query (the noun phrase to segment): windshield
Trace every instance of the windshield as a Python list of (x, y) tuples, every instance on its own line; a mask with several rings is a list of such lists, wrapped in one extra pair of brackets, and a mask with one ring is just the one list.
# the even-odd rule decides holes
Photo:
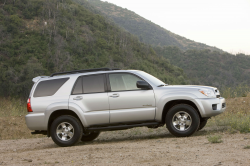
[(145, 72), (141, 71), (140, 74), (150, 82), (156, 86), (163, 85), (164, 85), (166, 84), (157, 78)]

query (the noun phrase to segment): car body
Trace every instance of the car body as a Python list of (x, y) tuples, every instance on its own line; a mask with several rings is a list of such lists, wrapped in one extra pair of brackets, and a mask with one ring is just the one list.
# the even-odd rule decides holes
[[(53, 132), (51, 126), (55, 120), (61, 116), (71, 116), (76, 119), (81, 126), (83, 134), (104, 131), (124, 129), (135, 127), (147, 126), (152, 128), (156, 128), (165, 124), (169, 111), (178, 105), (189, 111), (185, 111), (175, 115), (175, 118), (171, 117), (173, 122), (168, 127), (179, 130), (177, 134), (173, 131), (169, 131), (176, 136), (189, 136), (199, 129), (201, 122), (206, 122), (208, 118), (215, 116), (225, 111), (225, 99), (221, 97), (218, 89), (213, 87), (205, 86), (183, 85), (167, 85), (150, 74), (137, 70), (120, 70), (114, 69), (102, 68), (100, 69), (94, 69), (73, 71), (53, 74), (50, 76), (39, 76), (33, 79), (34, 84), (30, 93), (28, 101), (28, 113), (26, 116), (26, 124), (30, 130), (35, 130), (34, 134), (46, 134), (50, 137)], [(63, 144), (68, 141), (58, 143), (53, 139), (59, 146), (69, 146), (76, 143)], [(57, 131), (61, 131), (62, 127), (58, 123), (59, 127)], [(194, 129), (187, 133), (194, 124)], [(177, 111), (181, 108), (176, 107)], [(57, 137), (65, 138), (60, 135)], [(178, 125), (172, 125), (178, 122)], [(71, 124), (67, 122), (66, 126)]]

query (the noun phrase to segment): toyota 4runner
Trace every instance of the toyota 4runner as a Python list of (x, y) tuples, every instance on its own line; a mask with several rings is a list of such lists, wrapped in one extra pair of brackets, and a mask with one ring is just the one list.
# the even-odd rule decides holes
[(142, 71), (134, 70), (124, 70), (104, 68), (97, 69), (79, 70), (59, 73), (55, 73), (50, 76), (39, 76), (33, 79), (34, 84), (30, 93), (27, 103), (28, 114), (26, 116), (26, 123), (29, 129), (35, 131), (31, 134), (43, 134), (51, 137), (56, 144), (60, 146), (71, 146), (75, 144), (79, 141), (91, 141), (98, 137), (101, 131), (108, 131), (126, 129), (145, 126), (151, 128), (155, 128), (166, 125), (169, 132), (178, 137), (186, 137), (203, 128), (210, 117), (215, 116), (223, 112), (226, 108), (225, 99), (220, 96), (220, 91), (216, 88), (207, 86), (181, 85), (178, 86), (168, 85), (151, 75)]

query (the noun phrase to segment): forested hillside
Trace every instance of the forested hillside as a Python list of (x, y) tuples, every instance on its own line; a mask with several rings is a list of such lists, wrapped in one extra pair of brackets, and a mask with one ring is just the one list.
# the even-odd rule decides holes
[[(113, 20), (113, 21), (121, 27), (125, 29), (129, 32), (139, 37), (140, 41), (149, 44), (156, 46), (176, 46), (182, 50), (194, 49), (201, 50), (206, 49), (215, 50), (220, 52), (224, 52), (222, 50), (215, 47), (213, 47), (187, 39), (186, 38), (173, 33), (161, 27), (131, 11), (115, 5), (111, 3), (100, 1), (102, 0), (89, 0), (90, 3), (94, 6), (99, 9), (101, 13), (102, 13)], [(73, 1), (83, 2), (83, 0), (75, 0)]]
[(102, 16), (93, 12), (91, 5), (82, 6), (70, 0), (0, 0), (0, 96), (6, 96), (27, 97), (32, 85), (32, 78), (41, 75), (49, 75), (54, 72), (65, 71), (79, 69), (96, 68), (105, 67), (127, 69), (139, 69), (151, 73), (167, 83), (174, 84), (185, 84), (186, 80), (182, 69), (172, 65), (166, 58), (157, 55), (151, 46), (140, 42), (138, 38), (121, 29)]
[(233, 88), (241, 85), (250, 85), (250, 56), (242, 54), (232, 55), (228, 53), (221, 53), (216, 51), (204, 50), (191, 50), (183, 51), (176, 47), (157, 47), (155, 49), (158, 55), (160, 55), (169, 59), (171, 63), (180, 67), (184, 70), (186, 74), (191, 80), (191, 84), (197, 84), (210, 85), (218, 87), (222, 87), (224, 86)]

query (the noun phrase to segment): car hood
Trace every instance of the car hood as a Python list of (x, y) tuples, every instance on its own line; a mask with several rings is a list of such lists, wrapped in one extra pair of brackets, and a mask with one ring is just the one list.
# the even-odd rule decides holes
[(177, 89), (191, 89), (189, 90), (194, 89), (204, 89), (213, 90), (214, 91), (218, 89), (215, 87), (207, 86), (193, 85), (167, 85), (169, 86), (165, 86), (164, 88)]
[(218, 89), (215, 87), (208, 86), (192, 85), (166, 85), (168, 86), (159, 87), (158, 90), (167, 92), (169, 93), (186, 92), (194, 94), (197, 96), (203, 97), (200, 92), (197, 91), (199, 90), (210, 90), (214, 92), (214, 96), (212, 97), (220, 97), (220, 93)]

